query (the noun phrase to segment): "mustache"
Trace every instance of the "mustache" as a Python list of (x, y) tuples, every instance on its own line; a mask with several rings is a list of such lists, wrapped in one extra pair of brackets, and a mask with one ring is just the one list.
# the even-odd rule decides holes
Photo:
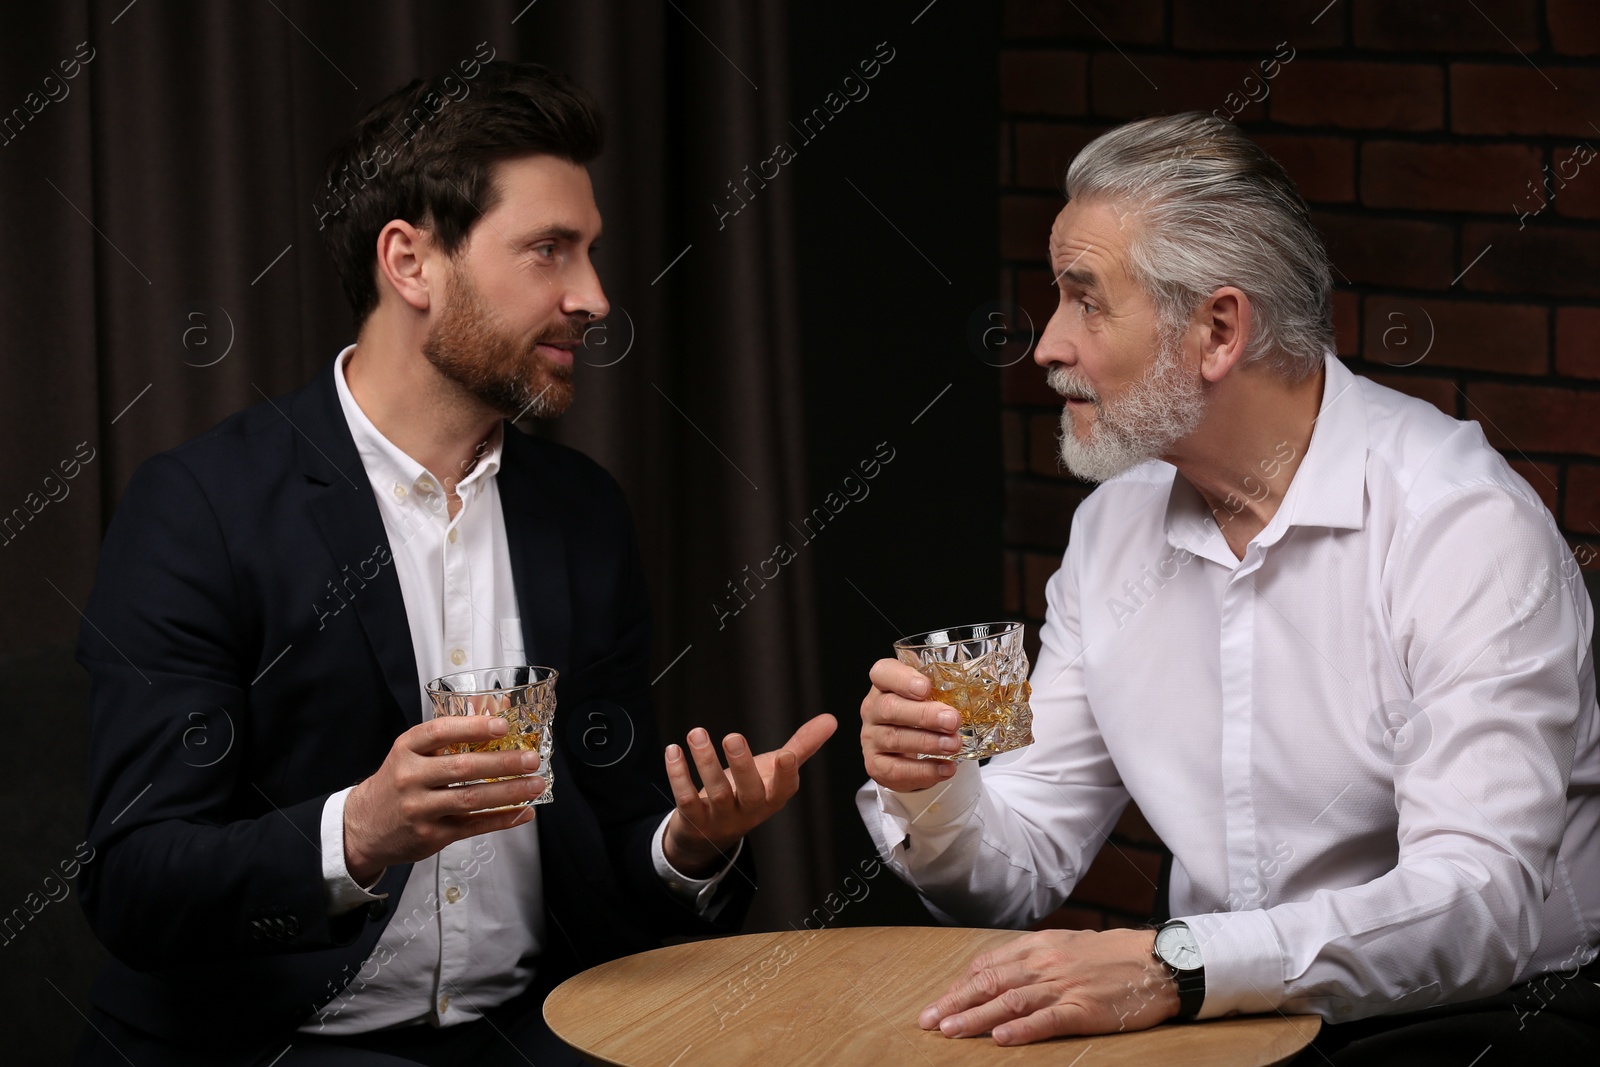
[(535, 338), (534, 344), (576, 343), (584, 341), (588, 328), (597, 323), (582, 319), (570, 319), (560, 325), (550, 328)]
[(1076, 377), (1068, 368), (1057, 366), (1051, 368), (1047, 375), (1047, 385), (1066, 399), (1090, 401), (1098, 401), (1098, 396), (1094, 389)]

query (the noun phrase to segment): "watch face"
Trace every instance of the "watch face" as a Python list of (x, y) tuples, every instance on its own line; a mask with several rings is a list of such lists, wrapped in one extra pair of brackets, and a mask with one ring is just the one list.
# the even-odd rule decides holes
[(1201, 967), (1202, 963), (1198, 944), (1192, 931), (1185, 925), (1165, 926), (1157, 932), (1155, 950), (1166, 963), (1181, 971), (1195, 970)]

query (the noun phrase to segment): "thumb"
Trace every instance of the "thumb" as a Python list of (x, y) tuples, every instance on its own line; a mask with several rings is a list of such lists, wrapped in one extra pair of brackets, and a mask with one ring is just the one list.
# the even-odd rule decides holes
[(836, 718), (831, 714), (823, 713), (803, 724), (785, 744), (779, 755), (779, 766), (782, 767), (782, 756), (785, 752), (791, 754), (797, 766), (812, 757), (835, 732), (838, 724)]

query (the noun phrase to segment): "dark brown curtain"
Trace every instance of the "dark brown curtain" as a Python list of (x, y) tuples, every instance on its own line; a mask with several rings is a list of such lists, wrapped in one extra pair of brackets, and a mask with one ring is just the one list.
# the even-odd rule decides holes
[[(783, 3), (508, 0), (478, 3), (270, 0), (82, 0), (8, 10), (0, 43), (0, 309), (5, 417), (0, 423), (0, 517), (12, 516), (0, 552), (7, 611), (0, 613), (0, 657), (32, 656), (71, 645), (104, 527), (133, 468), (241, 408), (301, 386), (353, 338), (346, 306), (316, 233), (312, 202), (324, 155), (369, 105), (413, 77), (487, 55), (544, 62), (567, 71), (599, 98), (609, 119), (608, 151), (592, 169), (606, 229), (601, 271), (615, 310), (604, 337), (577, 370), (578, 400), (563, 421), (534, 429), (581, 447), (613, 471), (628, 491), (641, 532), (657, 615), (657, 703), (666, 733), (679, 737), (693, 724), (746, 730), (759, 748), (775, 746), (820, 707), (809, 562), (802, 557), (759, 594), (762, 602), (720, 627), (711, 603), (786, 536), (785, 517), (806, 512), (789, 193), (776, 183), (740, 226), (719, 230), (709, 203), (783, 137), (787, 108)], [(751, 925), (782, 929), (808, 912), (832, 882), (820, 759), (796, 802), (758, 836), (763, 884)], [(79, 825), (56, 834), (76, 842)]]

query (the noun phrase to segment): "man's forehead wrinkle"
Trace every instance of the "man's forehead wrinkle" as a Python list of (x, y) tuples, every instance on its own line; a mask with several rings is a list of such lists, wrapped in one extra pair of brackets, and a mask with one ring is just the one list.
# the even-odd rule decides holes
[(1082, 287), (1103, 288), (1118, 269), (1120, 262), (1114, 250), (1102, 242), (1110, 238), (1093, 239), (1098, 236), (1076, 233), (1069, 239), (1058, 239), (1053, 235), (1050, 244), (1050, 254), (1057, 284), (1064, 279)]

